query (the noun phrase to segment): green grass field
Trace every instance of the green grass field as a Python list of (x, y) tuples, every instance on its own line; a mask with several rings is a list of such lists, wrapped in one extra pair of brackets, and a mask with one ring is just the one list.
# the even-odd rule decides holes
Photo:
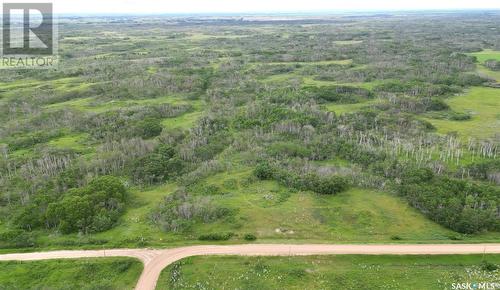
[(301, 62), (274, 62), (266, 63), (266, 65), (284, 65), (282, 64), (291, 65), (304, 65), (311, 66), (332, 65), (348, 65), (352, 64), (352, 59), (348, 59), (344, 60), (329, 60), (321, 61)]
[(76, 234), (68, 235), (40, 235), (38, 242), (40, 247), (74, 247), (83, 246), (88, 248), (115, 247), (174, 246), (201, 243), (197, 239), (201, 234), (214, 233), (234, 233), (234, 237), (225, 243), (245, 243), (244, 235), (249, 233), (257, 236), (257, 243), (275, 242), (284, 243), (416, 243), (491, 242), (500, 239), (499, 233), (490, 233), (471, 235), (460, 235), (433, 222), (411, 207), (404, 200), (391, 194), (379, 191), (355, 188), (337, 195), (323, 196), (308, 192), (297, 192), (286, 188), (273, 181), (259, 181), (252, 178), (251, 172), (243, 169), (239, 171), (222, 173), (208, 178), (200, 183), (202, 187), (213, 186), (219, 189), (220, 193), (212, 196), (214, 204), (235, 210), (234, 215), (212, 223), (196, 223), (185, 232), (165, 232), (150, 222), (150, 214), (163, 199), (178, 188), (176, 184), (169, 184), (142, 191), (137, 189), (132, 190), (132, 200), (127, 210), (115, 228), (83, 238)]
[(436, 127), (439, 133), (446, 134), (452, 132), (457, 132), (464, 140), (469, 137), (482, 138), (494, 137), (494, 135), (500, 133), (500, 89), (479, 87), (474, 87), (463, 95), (451, 98), (447, 102), (453, 111), (468, 113), (473, 117), (469, 120), (463, 121), (441, 120), (435, 119), (426, 119)]
[(143, 268), (142, 263), (137, 260), (129, 258), (104, 258), (102, 259), (86, 259), (64, 260), (37, 261), (21, 262), (16, 261), (8, 262), (0, 262), (0, 289), (10, 290), (45, 289), (111, 289), (122, 290), (134, 288), (141, 273)]
[(413, 289), (417, 290), (436, 289), (451, 289), (453, 283), (496, 283), (500, 282), (500, 270), (487, 271), (481, 261), (487, 261), (494, 265), (500, 266), (500, 255), (440, 256), (346, 256), (334, 256), (280, 257), (193, 257), (182, 260), (164, 270), (161, 275), (157, 289), (293, 289)]
[(312, 77), (307, 77), (303, 79), (303, 84), (307, 86), (333, 86), (331, 85), (348, 86), (362, 88), (366, 89), (371, 90), (376, 86), (384, 83), (384, 81), (361, 82), (353, 82), (349, 83), (341, 82), (329, 81), (317, 80)]
[(500, 72), (496, 71), (493, 71), (487, 68), (483, 65), (485, 61), (490, 60), (495, 60), (500, 61), (500, 51), (496, 51), (489, 49), (487, 49), (480, 52), (472, 53), (468, 54), (476, 57), (479, 63), (478, 68), (477, 66), (477, 71), (480, 75), (497, 80), (495, 81), (500, 82)]
[[(449, 242), (456, 234), (432, 222), (406, 204), (406, 202), (388, 193), (362, 189), (353, 189), (335, 196), (321, 196), (307, 192), (294, 192), (272, 181), (257, 181), (252, 179), (250, 171), (244, 171), (222, 173), (209, 178), (201, 184), (205, 186), (211, 185), (219, 189), (221, 193), (213, 197), (215, 204), (236, 210), (236, 214), (230, 218), (207, 224), (196, 224), (187, 232), (176, 234), (162, 233), (148, 223), (148, 215), (165, 194), (175, 191), (175, 186), (168, 186), (145, 192), (134, 194), (137, 198), (136, 208), (131, 208), (123, 218), (123, 223), (113, 230), (95, 236), (99, 238), (110, 239), (117, 236), (132, 239), (144, 237), (153, 244), (160, 244), (167, 241), (172, 242), (196, 238), (201, 233), (210, 233), (233, 232), (235, 236), (232, 242), (243, 242), (242, 237), (247, 233), (255, 234), (261, 242), (271, 241), (290, 242), (298, 241), (327, 242), (388, 242), (397, 237), (403, 242), (418, 242), (422, 241)], [(494, 234), (463, 237), (467, 240), (486, 240), (499, 238)]]
[(470, 53), (470, 55), (476, 56), (478, 61), (481, 63), (483, 63), (488, 60), (500, 60), (500, 51), (497, 51), (489, 49), (485, 49), (485, 50), (478, 52), (474, 53)]
[(173, 104), (171, 105), (189, 104), (193, 106), (199, 106), (201, 102), (193, 101), (188, 101), (183, 99), (179, 97), (171, 96), (165, 96), (161, 97), (148, 99), (128, 100), (116, 100), (105, 102), (99, 102), (99, 100), (93, 97), (83, 98), (58, 103), (46, 106), (47, 109), (58, 109), (70, 107), (72, 108), (89, 112), (99, 113), (114, 110), (136, 106), (154, 105), (163, 104)]
[(379, 99), (373, 99), (375, 100), (371, 100), (363, 102), (352, 104), (336, 104), (334, 103), (326, 105), (327, 110), (335, 113), (338, 114), (350, 113), (358, 111), (364, 108), (365, 108), (379, 104), (383, 102)]
[(337, 45), (350, 45), (359, 44), (363, 42), (364, 41), (358, 40), (345, 40), (343, 41), (335, 41), (334, 43)]
[(188, 129), (192, 127), (202, 114), (202, 112), (193, 112), (191, 113), (187, 113), (175, 118), (169, 118), (165, 119), (162, 121), (162, 125), (166, 128), (171, 128)]
[(361, 189), (353, 189), (335, 196), (322, 196), (308, 192), (295, 192), (272, 181), (256, 181), (251, 178), (251, 173), (246, 171), (219, 174), (209, 178), (203, 184), (218, 187), (223, 194), (217, 195), (213, 197), (216, 203), (222, 206), (235, 209), (237, 213), (234, 217), (209, 224), (197, 224), (192, 230), (193, 234), (198, 233), (232, 232), (241, 237), (248, 232), (254, 234), (262, 241), (282, 240), (294, 241), (298, 240), (342, 242), (376, 242), (391, 241), (392, 236), (399, 236), (407, 241), (430, 240), (448, 240), (452, 232), (441, 227), (430, 221), (410, 207), (403, 200), (386, 193)]
[(477, 71), (479, 74), (479, 75), (492, 79), (496, 80), (496, 82), (500, 82), (500, 72), (498, 71), (493, 71), (489, 69), (482, 65), (479, 65), (477, 69)]

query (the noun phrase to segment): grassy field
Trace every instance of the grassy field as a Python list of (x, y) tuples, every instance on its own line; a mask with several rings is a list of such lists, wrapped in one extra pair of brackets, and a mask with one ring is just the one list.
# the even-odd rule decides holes
[[(456, 234), (435, 224), (410, 207), (402, 200), (387, 193), (361, 189), (353, 189), (335, 196), (321, 196), (307, 192), (294, 192), (272, 181), (256, 181), (251, 178), (251, 173), (247, 171), (221, 173), (207, 179), (201, 186), (211, 186), (219, 189), (220, 193), (212, 197), (216, 204), (236, 210), (236, 214), (226, 219), (207, 224), (197, 224), (188, 231), (180, 234), (168, 234), (160, 232), (147, 223), (148, 213), (161, 199), (163, 195), (173, 191), (175, 187), (168, 187), (137, 194), (138, 207), (128, 211), (124, 218), (124, 223), (111, 231), (96, 235), (100, 238), (125, 237), (133, 238), (143, 236), (154, 244), (170, 241), (189, 239), (196, 239), (200, 233), (212, 233), (231, 232), (235, 233), (235, 240), (243, 242), (242, 237), (247, 233), (255, 234), (260, 241), (290, 241), (369, 242), (386, 242), (396, 239), (408, 242), (431, 241), (447, 241)], [(466, 237), (466, 239), (495, 239), (495, 234)]]
[(356, 40), (346, 40), (344, 41), (335, 41), (334, 43), (337, 45), (350, 45), (359, 44), (363, 42), (364, 41)]
[(86, 259), (64, 260), (39, 261), (19, 262), (15, 261), (11, 262), (0, 262), (0, 289), (11, 290), (18, 289), (22, 290), (33, 289), (120, 289), (134, 289), (143, 267), (141, 263), (137, 260), (129, 258), (104, 258), (102, 259)]
[[(37, 242), (40, 247), (79, 247), (83, 246), (88, 248), (117, 247), (175, 246), (202, 243), (198, 238), (201, 234), (214, 233), (234, 233), (233, 237), (225, 243), (247, 243), (243, 238), (245, 234), (255, 234), (258, 243), (274, 242), (285, 243), (421, 243), (425, 242), (434, 243), (475, 242), (494, 241), (500, 238), (499, 233), (491, 233), (471, 235), (460, 235), (433, 222), (411, 207), (403, 200), (391, 194), (379, 191), (355, 188), (337, 195), (323, 196), (313, 193), (290, 190), (273, 181), (259, 181), (254, 179), (250, 171), (242, 169), (238, 171), (221, 173), (203, 180), (197, 187), (200, 191), (209, 186), (217, 188), (220, 193), (211, 196), (214, 203), (233, 210), (235, 214), (212, 223), (196, 223), (187, 230), (180, 232), (165, 232), (150, 222), (150, 214), (164, 198), (179, 187), (175, 184), (169, 184), (146, 190), (132, 189), (132, 202), (116, 227), (107, 231), (83, 237), (77, 234), (65, 235), (40, 233)], [(336, 164), (345, 165), (344, 161)]]
[(352, 59), (348, 59), (344, 60), (331, 60), (321, 61), (301, 62), (270, 62), (265, 64), (272, 65), (280, 65), (284, 64), (291, 65), (304, 65), (311, 66), (332, 65), (348, 65), (352, 64)]
[(481, 261), (487, 261), (492, 264), (500, 266), (500, 255), (483, 256), (479, 255), (461, 256), (341, 256), (277, 257), (194, 257), (183, 260), (169, 267), (162, 272), (157, 289), (313, 289), (413, 289), (417, 290), (432, 289), (451, 289), (452, 283), (480, 283), (484, 282), (495, 283), (500, 282), (500, 270), (487, 271)]
[(500, 82), (500, 72), (498, 71), (493, 71), (487, 68), (482, 65), (479, 65), (477, 70), (479, 74), (479, 75), (496, 80), (496, 82)]
[(365, 108), (379, 104), (383, 102), (379, 99), (375, 99), (373, 100), (369, 100), (369, 101), (352, 104), (338, 104), (334, 103), (326, 105), (327, 110), (335, 113), (338, 114), (350, 113), (358, 111), (364, 108)]
[(187, 113), (175, 118), (168, 118), (162, 121), (162, 125), (166, 128), (170, 128), (168, 129), (174, 128), (187, 129), (191, 128), (202, 114), (202, 112), (194, 112), (190, 113)]
[(485, 50), (478, 52), (469, 54), (475, 56), (476, 56), (478, 61), (481, 63), (483, 63), (488, 60), (500, 60), (500, 51), (497, 51), (489, 49), (485, 49)]
[(427, 119), (438, 129), (438, 133), (447, 134), (445, 133), (456, 132), (465, 140), (469, 137), (484, 138), (492, 137), (500, 132), (500, 89), (477, 87), (473, 87), (465, 94), (451, 98), (447, 102), (452, 110), (470, 114), (472, 119), (463, 121), (442, 120), (434, 119)]
[(89, 112), (99, 113), (114, 110), (136, 106), (166, 104), (179, 105), (188, 104), (198, 108), (201, 102), (197, 101), (188, 101), (180, 97), (172, 96), (163, 96), (157, 98), (134, 100), (114, 100), (105, 102), (101, 102), (99, 99), (91, 97), (72, 100), (58, 103), (46, 106), (47, 109), (59, 109), (68, 107)]
[(303, 79), (303, 81), (304, 85), (309, 86), (313, 85), (314, 86), (333, 86), (331, 85), (348, 86), (357, 87), (366, 89), (371, 90), (376, 86), (384, 83), (384, 81), (361, 82), (350, 82), (352, 83), (339, 82), (329, 81), (317, 80), (312, 77), (307, 77)]
[[(261, 242), (278, 240), (283, 241), (375, 242), (387, 242), (397, 238), (406, 242), (433, 241), (448, 241), (454, 233), (432, 222), (406, 204), (406, 202), (388, 193), (356, 188), (334, 196), (323, 196), (308, 192), (296, 192), (280, 185), (273, 181), (255, 181), (247, 170), (237, 172), (227, 172), (215, 175), (203, 182), (203, 186), (212, 186), (218, 188), (221, 193), (212, 197), (217, 204), (237, 210), (233, 217), (208, 224), (196, 224), (187, 235), (195, 238), (197, 233), (209, 233), (234, 232), (238, 240), (246, 233), (255, 234)], [(469, 238), (489, 239), (495, 236), (485, 235)]]
[(489, 69), (483, 65), (485, 61), (490, 60), (500, 60), (500, 51), (496, 51), (489, 49), (487, 49), (480, 52), (472, 53), (470, 55), (474, 56), (478, 59), (479, 64), (477, 68), (477, 72), (481, 75), (495, 80), (500, 83), (500, 72), (496, 71), (493, 71)]

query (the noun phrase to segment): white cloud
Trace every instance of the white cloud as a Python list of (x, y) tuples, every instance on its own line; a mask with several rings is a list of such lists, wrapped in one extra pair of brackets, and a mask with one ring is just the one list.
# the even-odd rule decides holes
[(54, 0), (56, 12), (61, 13), (180, 13), (203, 13), (218, 12), (222, 13), (233, 12), (292, 12), (325, 11), (358, 10), (381, 10), (434, 9), (485, 9), (500, 8), (500, 0), (422, 0), (416, 1), (400, 0), (355, 0), (343, 1), (313, 0), (304, 1), (292, 0), (283, 1), (273, 0), (255, 0), (251, 1), (235, 0), (141, 0)]

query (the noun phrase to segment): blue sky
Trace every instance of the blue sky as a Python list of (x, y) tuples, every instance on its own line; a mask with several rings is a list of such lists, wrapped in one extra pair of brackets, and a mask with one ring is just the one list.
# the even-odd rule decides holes
[(172, 13), (201, 13), (264, 12), (303, 12), (361, 10), (408, 10), (431, 9), (500, 9), (500, 0), (414, 0), (410, 1), (404, 0), (350, 0), (346, 1), (326, 0), (308, 0), (304, 1), (292, 0), (283, 1), (271, 0), (254, 0), (250, 1), (236, 0), (53, 0), (57, 13)]

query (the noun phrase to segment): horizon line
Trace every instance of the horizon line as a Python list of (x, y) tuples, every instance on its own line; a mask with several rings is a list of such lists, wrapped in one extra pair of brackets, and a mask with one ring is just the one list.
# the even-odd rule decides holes
[(449, 13), (472, 12), (500, 12), (500, 7), (498, 8), (448, 8), (408, 9), (356, 9), (334, 10), (321, 10), (299, 11), (271, 11), (267, 12), (261, 11), (246, 11), (224, 12), (146, 12), (97, 12), (81, 13), (75, 12), (53, 13), (60, 16), (79, 16), (83, 17), (88, 16), (170, 16), (282, 16), (286, 15), (293, 16), (322, 16), (348, 14), (361, 14), (366, 13), (370, 14), (381, 13), (390, 13), (394, 14), (401, 13)]

